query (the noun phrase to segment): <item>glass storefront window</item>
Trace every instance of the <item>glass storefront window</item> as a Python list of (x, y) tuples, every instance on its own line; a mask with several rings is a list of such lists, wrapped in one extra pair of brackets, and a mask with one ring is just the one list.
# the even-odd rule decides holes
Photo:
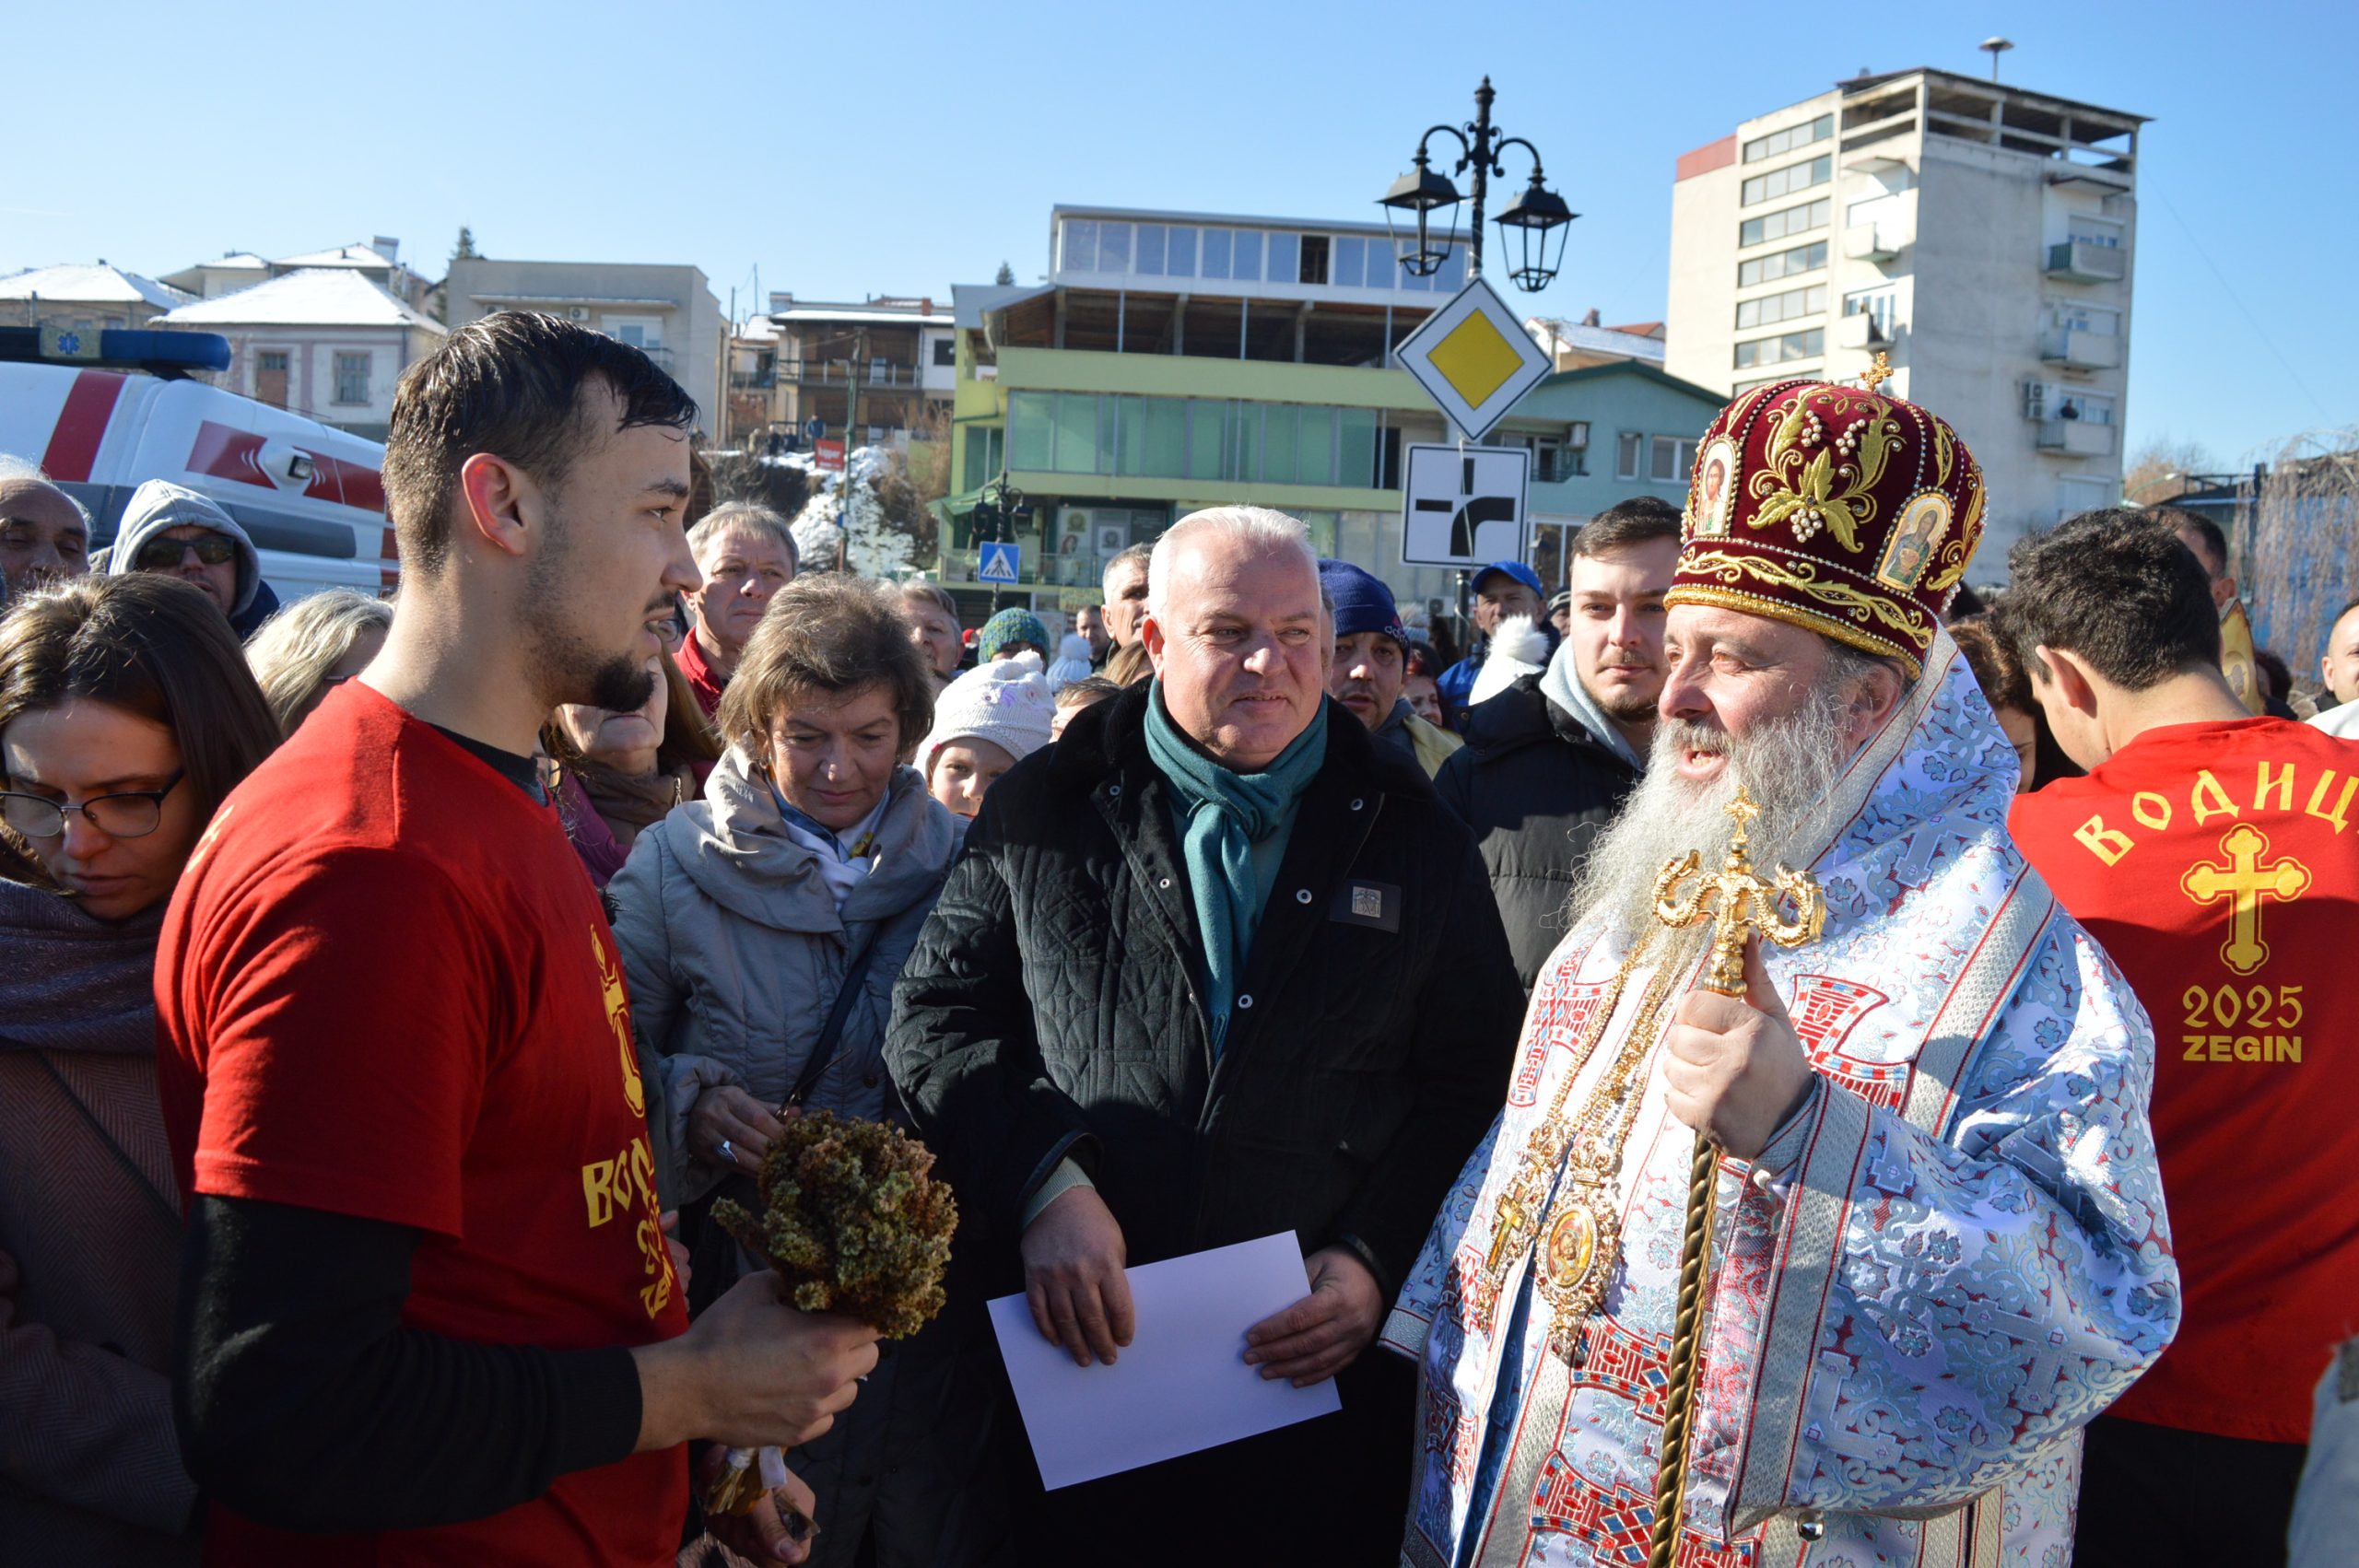
[(1089, 394), (1056, 393), (1055, 431), (1052, 454), (1054, 471), (1061, 473), (1089, 474), (1097, 470), (1098, 398)]
[(1008, 466), (1013, 470), (1043, 471), (1050, 469), (1054, 426), (1054, 393), (1036, 392), (1013, 392), (1009, 397), (1007, 448)]
[(1356, 487), (1375, 486), (1375, 465), (1377, 448), (1377, 415), (1373, 410), (1344, 408), (1338, 412), (1339, 430), (1336, 484)]
[(1220, 402), (1206, 400), (1188, 400), (1189, 422), (1187, 478), (1217, 481), (1226, 477), (1226, 407)]

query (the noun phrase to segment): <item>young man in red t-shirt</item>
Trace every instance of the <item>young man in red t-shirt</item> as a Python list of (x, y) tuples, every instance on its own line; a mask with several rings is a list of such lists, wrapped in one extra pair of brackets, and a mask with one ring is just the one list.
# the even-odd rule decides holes
[[(530, 760), (541, 720), (559, 702), (628, 709), (645, 698), (659, 623), (695, 575), (682, 532), (693, 402), (638, 349), (547, 316), (500, 313), (464, 327), (402, 379), (383, 478), (405, 576), (385, 651), (223, 804), (192, 859), (165, 923), (157, 971), (161, 1093), (190, 1224), (176, 1406), (188, 1462), (212, 1501), (205, 1556), (216, 1564), (593, 1564), (648, 1568), (674, 1562), (687, 1509), (686, 1439), (790, 1445), (822, 1429), (876, 1357), (872, 1329), (782, 1306), (766, 1273), (743, 1281), (690, 1328), (655, 1201), (645, 1106), (619, 962), (604, 916)], [(802, 1558), (772, 1509), (739, 1544), (788, 1562)]]
[(2359, 1059), (2344, 1023), (2359, 1011), (2359, 967), (2351, 955), (2359, 895), (2359, 748), (2297, 722), (2248, 715), (2221, 673), (2218, 622), (2202, 567), (2168, 529), (2134, 509), (2087, 513), (2013, 548), (1999, 626), (2019, 650), (2055, 739), (2089, 773), (2017, 798), (2010, 824), (2022, 850), (2128, 976), (2151, 1016), (2158, 1047), (2151, 1111), (2185, 1299), (2178, 1336), (2154, 1368), (2088, 1430), (2077, 1561), (2086, 1566), (2281, 1562), (2318, 1375), (2359, 1313)]

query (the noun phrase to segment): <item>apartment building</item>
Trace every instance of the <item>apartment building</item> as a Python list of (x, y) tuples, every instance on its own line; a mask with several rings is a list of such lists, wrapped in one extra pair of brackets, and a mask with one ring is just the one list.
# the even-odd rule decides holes
[(1679, 158), (1673, 192), (1665, 368), (1672, 376), (1727, 393), (1789, 377), (1854, 378), (1882, 351), (1896, 372), (1888, 389), (1941, 414), (1957, 428), (1985, 471), (1989, 512), (1975, 578), (2003, 579), (2005, 548), (2021, 534), (2119, 497), (2134, 252), (2137, 144), (2145, 117), (1942, 71), (1922, 68), (1844, 80), (1830, 91), (1742, 123), (1732, 134)]
[(930, 297), (879, 296), (859, 302), (804, 301), (782, 292), (770, 295), (769, 311), (752, 318), (731, 340), (728, 441), (734, 446), (757, 433), (790, 447), (804, 444), (811, 420), (818, 420), (830, 439), (840, 439), (851, 426), (853, 446), (904, 439), (926, 421), (928, 410), (946, 411), (955, 392), (955, 330), (947, 300), (939, 305)]
[(542, 311), (577, 322), (640, 348), (675, 378), (698, 403), (699, 430), (714, 436), (724, 427), (723, 356), (728, 335), (721, 308), (699, 268), (690, 265), (516, 261), (480, 257), (453, 258), (443, 285), (448, 325), (454, 330), (487, 314), (509, 309)]

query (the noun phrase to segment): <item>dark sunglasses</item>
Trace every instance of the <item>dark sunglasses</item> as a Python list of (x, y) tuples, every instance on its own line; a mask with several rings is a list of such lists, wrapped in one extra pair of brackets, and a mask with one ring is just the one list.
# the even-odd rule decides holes
[(196, 539), (175, 539), (159, 536), (144, 543), (134, 562), (137, 569), (168, 570), (180, 567), (188, 551), (194, 551), (200, 562), (207, 566), (217, 566), (232, 562), (238, 554), (235, 541), (221, 535), (210, 533)]

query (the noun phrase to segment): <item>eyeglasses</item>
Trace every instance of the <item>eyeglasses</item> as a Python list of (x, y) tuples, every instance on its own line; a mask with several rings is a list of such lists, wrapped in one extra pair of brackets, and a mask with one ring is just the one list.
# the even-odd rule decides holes
[(143, 544), (135, 560), (135, 568), (146, 570), (169, 570), (180, 567), (188, 551), (194, 551), (201, 563), (210, 567), (227, 564), (237, 558), (237, 545), (233, 540), (220, 534), (209, 533), (195, 539), (176, 539), (161, 536), (151, 539)]
[(153, 791), (125, 791), (98, 796), (77, 805), (24, 792), (0, 791), (0, 821), (29, 839), (50, 839), (64, 834), (67, 812), (79, 812), (88, 824), (113, 838), (134, 838), (150, 835), (159, 826), (163, 800), (185, 778), (185, 770), (176, 770), (163, 788)]

